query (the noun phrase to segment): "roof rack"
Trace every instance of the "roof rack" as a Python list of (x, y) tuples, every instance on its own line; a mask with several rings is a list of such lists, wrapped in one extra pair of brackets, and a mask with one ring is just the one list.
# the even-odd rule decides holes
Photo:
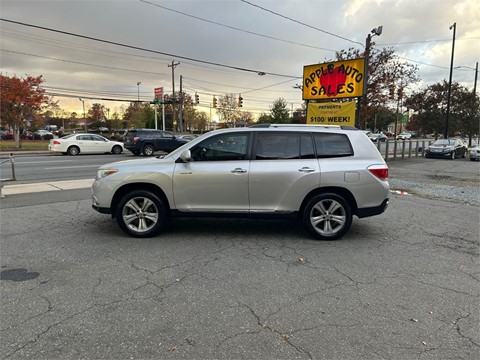
[(279, 128), (286, 127), (284, 128), (295, 127), (314, 127), (335, 128), (342, 128), (342, 126), (340, 125), (336, 125), (316, 124), (270, 124), (264, 123), (266, 124), (258, 124), (250, 126), (251, 127), (268, 128), (270, 127)]

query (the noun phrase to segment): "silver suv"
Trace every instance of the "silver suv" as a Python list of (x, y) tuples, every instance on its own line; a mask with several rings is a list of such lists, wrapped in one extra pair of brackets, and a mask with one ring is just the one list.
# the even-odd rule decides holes
[(234, 128), (209, 132), (187, 143), (166, 156), (113, 163), (101, 166), (92, 187), (93, 208), (101, 213), (111, 214), (125, 233), (135, 237), (147, 237), (155, 235), (165, 227), (170, 216), (192, 216), (295, 217), (299, 217), (308, 231), (315, 239), (328, 240), (338, 239), (350, 229), (353, 214), (360, 218), (381, 214), (387, 207), (389, 198), (388, 167), (375, 146), (364, 133), (354, 128), (342, 128), (338, 126), (272, 125), (266, 127)]

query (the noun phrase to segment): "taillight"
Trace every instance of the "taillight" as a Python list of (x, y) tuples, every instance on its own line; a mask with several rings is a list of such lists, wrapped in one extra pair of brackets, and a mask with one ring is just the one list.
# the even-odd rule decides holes
[(388, 178), (388, 166), (386, 165), (371, 165), (373, 166), (369, 166), (368, 169), (373, 175), (382, 180), (387, 180)]
[(137, 142), (139, 139), (139, 137), (134, 137), (133, 140), (135, 142)]
[(55, 140), (53, 142), (54, 145), (58, 145), (61, 143), (59, 141)]

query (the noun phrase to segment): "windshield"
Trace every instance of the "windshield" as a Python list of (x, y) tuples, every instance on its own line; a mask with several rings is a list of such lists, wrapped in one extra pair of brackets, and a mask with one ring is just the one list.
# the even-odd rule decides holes
[(438, 140), (433, 143), (433, 146), (447, 146), (454, 145), (454, 140), (442, 139), (440, 140)]

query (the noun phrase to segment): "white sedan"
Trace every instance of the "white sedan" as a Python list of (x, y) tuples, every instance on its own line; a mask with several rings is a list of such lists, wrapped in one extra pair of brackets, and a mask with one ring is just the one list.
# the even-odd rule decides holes
[(80, 153), (108, 153), (119, 154), (124, 151), (124, 144), (121, 142), (111, 141), (102, 136), (95, 134), (71, 134), (58, 139), (51, 139), (47, 149), (51, 152), (59, 152), (65, 155), (76, 155)]
[(411, 139), (412, 136), (411, 133), (407, 132), (402, 132), (401, 134), (397, 135), (397, 140), (407, 140)]

